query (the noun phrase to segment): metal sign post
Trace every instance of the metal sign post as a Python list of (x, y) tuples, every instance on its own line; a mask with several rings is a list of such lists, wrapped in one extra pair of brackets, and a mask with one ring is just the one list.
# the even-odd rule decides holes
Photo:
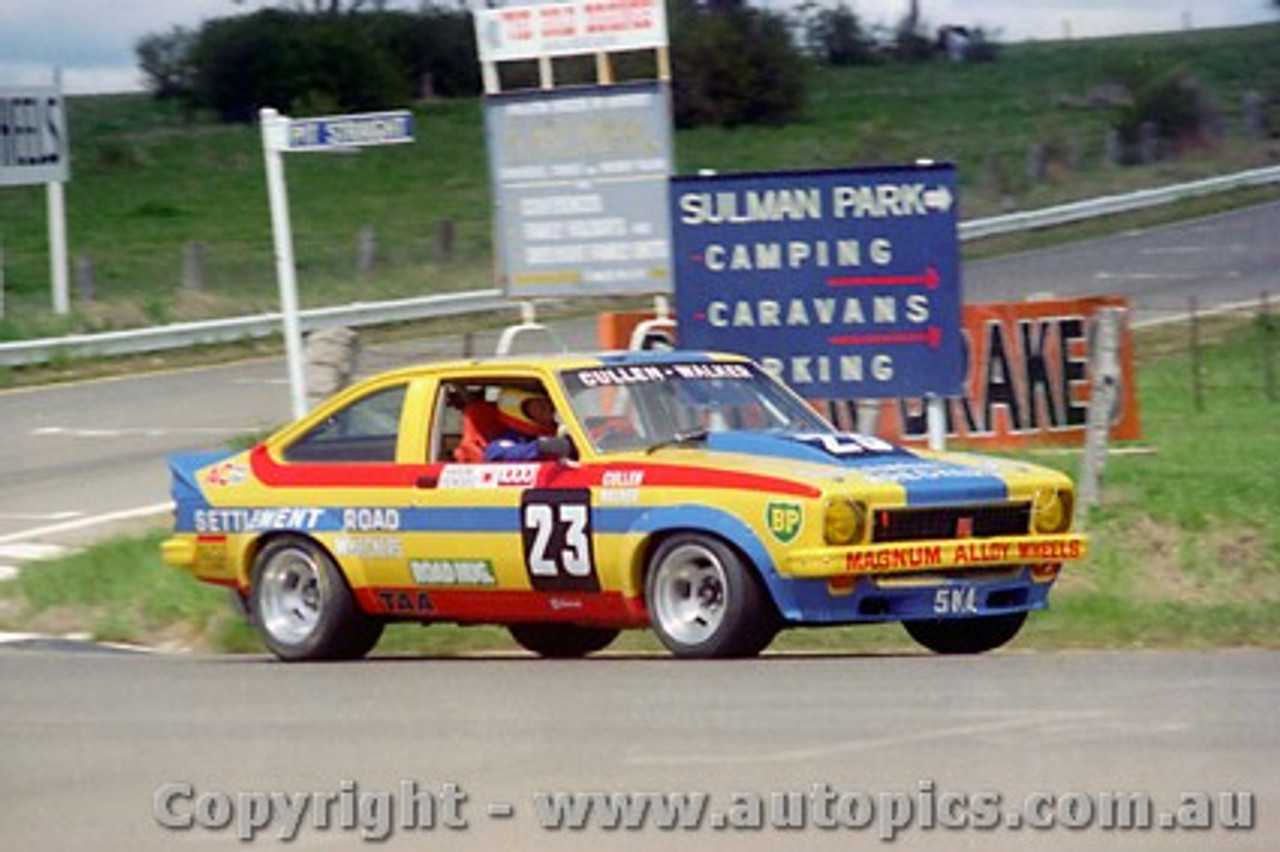
[(282, 156), (281, 152), (287, 148), (289, 119), (273, 109), (263, 108), (260, 114), (276, 268), (281, 303), (292, 414), (295, 420), (307, 412), (305, 380), (292, 236)]
[(295, 419), (304, 415), (308, 409), (293, 245), (283, 158), (284, 152), (338, 151), (367, 146), (408, 143), (413, 141), (413, 125), (411, 113), (404, 111), (320, 117), (294, 120), (270, 108), (260, 110), (260, 117), (277, 274), (280, 293), (292, 414)]

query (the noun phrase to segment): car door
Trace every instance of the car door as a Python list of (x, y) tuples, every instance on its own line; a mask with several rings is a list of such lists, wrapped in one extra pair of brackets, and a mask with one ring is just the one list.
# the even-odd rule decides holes
[(383, 595), (383, 590), (399, 586), (407, 570), (407, 543), (413, 521), (412, 512), (417, 479), (427, 470), (422, 459), (424, 403), (427, 381), (405, 379), (381, 384), (317, 412), (308, 427), (255, 459), (254, 470), (280, 507), (292, 507), (293, 515), (305, 510), (307, 528), (302, 531), (321, 542), (337, 562), (351, 588), (366, 609), (382, 613), (411, 614), (416, 607)]
[(519, 375), (461, 376), (443, 377), (432, 398), (432, 426), (428, 438), (429, 476), (424, 478), (414, 498), (417, 527), (409, 540), (408, 571), (415, 586), (426, 590), (438, 617), (467, 621), (522, 621), (569, 617), (582, 604), (581, 595), (599, 589), (593, 557), (589, 490), (558, 486), (563, 466), (559, 461), (484, 461), (475, 448), (475, 431), (489, 429), (491, 441), (501, 427), (480, 411), (492, 404), (500, 388), (512, 384), (546, 390), (536, 377)]

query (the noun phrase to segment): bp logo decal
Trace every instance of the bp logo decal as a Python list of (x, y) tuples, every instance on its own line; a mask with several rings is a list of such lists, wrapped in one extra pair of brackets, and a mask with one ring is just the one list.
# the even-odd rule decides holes
[(786, 544), (794, 540), (802, 529), (803, 523), (803, 514), (800, 504), (792, 502), (770, 502), (766, 508), (766, 524), (771, 534), (780, 542)]

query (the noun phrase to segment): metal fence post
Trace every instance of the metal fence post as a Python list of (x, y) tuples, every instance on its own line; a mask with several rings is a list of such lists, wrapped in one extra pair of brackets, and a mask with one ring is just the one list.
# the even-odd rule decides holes
[(1264, 378), (1264, 392), (1268, 400), (1274, 404), (1277, 400), (1277, 395), (1275, 361), (1275, 341), (1276, 333), (1270, 308), (1270, 302), (1268, 293), (1263, 293), (1260, 300), (1261, 304), (1261, 319), (1263, 372)]
[(1193, 399), (1196, 412), (1202, 413), (1205, 409), (1200, 340), (1200, 324), (1198, 308), (1198, 299), (1192, 295), (1189, 299), (1189, 310), (1190, 358)]

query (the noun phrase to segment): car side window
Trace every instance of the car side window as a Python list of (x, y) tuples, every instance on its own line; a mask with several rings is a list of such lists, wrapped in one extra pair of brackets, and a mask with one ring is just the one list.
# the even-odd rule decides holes
[(463, 460), (459, 457), (459, 447), (467, 438), (463, 412), (477, 393), (476, 389), (460, 383), (443, 382), (438, 389), (433, 406), (432, 427), (428, 436), (428, 462), (434, 463)]
[(395, 462), (400, 422), (406, 391), (406, 385), (398, 385), (371, 393), (338, 410), (298, 438), (285, 449), (284, 458), (286, 462), (334, 463)]
[[(516, 444), (536, 446), (534, 436), (555, 434), (558, 426), (554, 409), (548, 410), (550, 397), (540, 380), (524, 377), (487, 377), (476, 381), (442, 383), (436, 397), (432, 428), (428, 438), (428, 462), (453, 462), (470, 464), (488, 461), (533, 460), (537, 458), (536, 450), (522, 452), (514, 448)], [(539, 400), (545, 405), (531, 409), (525, 407)], [(494, 450), (490, 444), (500, 443), (504, 449)]]

